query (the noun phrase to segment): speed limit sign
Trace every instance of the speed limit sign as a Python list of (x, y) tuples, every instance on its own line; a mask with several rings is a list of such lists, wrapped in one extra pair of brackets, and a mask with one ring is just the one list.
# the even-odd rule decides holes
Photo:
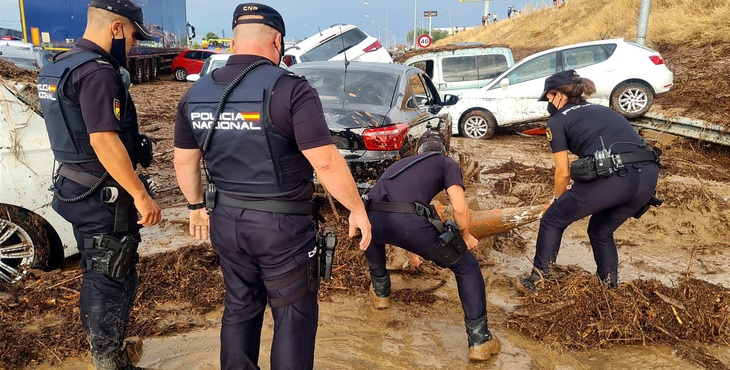
[(419, 36), (418, 40), (417, 40), (420, 47), (425, 48), (429, 47), (430, 46), (432, 42), (432, 38), (429, 35), (425, 34), (420, 36)]

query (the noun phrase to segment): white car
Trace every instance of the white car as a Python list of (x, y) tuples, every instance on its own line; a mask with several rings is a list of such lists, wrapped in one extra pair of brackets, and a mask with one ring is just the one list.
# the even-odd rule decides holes
[(390, 55), (377, 38), (370, 36), (354, 25), (338, 24), (313, 35), (285, 51), (283, 62), (288, 66), (298, 63), (315, 61), (344, 60), (346, 55), (347, 61), (377, 62), (392, 63), (393, 61)]
[[(76, 242), (73, 235), (72, 226), (51, 208), (52, 195), (48, 190), (52, 183), (53, 167), (54, 159), (44, 121), (39, 112), (40, 106), (32, 107), (24, 102), (38, 96), (29, 88), (9, 80), (3, 80), (0, 84), (0, 133), (0, 284), (13, 282), (23, 278), (23, 267), (45, 269), (59, 266), (65, 257), (77, 253)], [(33, 95), (27, 96), (30, 91)]]
[(545, 102), (536, 101), (543, 91), (545, 79), (556, 72), (573, 69), (583, 77), (589, 78), (595, 83), (597, 91), (588, 101), (592, 103), (609, 106), (626, 117), (633, 118), (643, 116), (649, 109), (655, 98), (670, 91), (673, 85), (673, 74), (666, 66), (661, 56), (657, 51), (620, 39), (612, 39), (575, 44), (552, 49), (531, 55), (513, 66), (481, 89), (463, 94), (455, 105), (448, 108), (452, 121), (452, 131), (467, 137), (489, 139), (494, 135), (497, 127), (546, 119), (548, 115)]
[(207, 58), (204, 63), (199, 74), (191, 74), (187, 75), (186, 80), (191, 82), (195, 82), (203, 76), (210, 73), (215, 70), (225, 65), (232, 54), (228, 53), (221, 53), (217, 54), (214, 54)]

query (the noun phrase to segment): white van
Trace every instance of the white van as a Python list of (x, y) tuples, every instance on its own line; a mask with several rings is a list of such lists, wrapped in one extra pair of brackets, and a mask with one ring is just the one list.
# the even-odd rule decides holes
[(439, 47), (410, 51), (398, 57), (395, 62), (421, 69), (432, 79), (442, 97), (447, 94), (459, 96), (465, 92), (478, 89), (486, 85), (515, 63), (511, 49), (505, 45), (490, 45), (482, 43), (456, 43)]

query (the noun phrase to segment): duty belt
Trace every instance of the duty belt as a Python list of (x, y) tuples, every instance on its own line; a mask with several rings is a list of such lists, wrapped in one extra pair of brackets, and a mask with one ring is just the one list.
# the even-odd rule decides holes
[(398, 202), (383, 202), (371, 200), (364, 200), (365, 206), (367, 210), (396, 213), (414, 214), (430, 218), (432, 217), (432, 211), (430, 207), (417, 202), (410, 203)]
[(61, 165), (58, 172), (58, 174), (73, 181), (77, 183), (85, 186), (91, 188), (97, 185), (100, 179), (101, 178), (91, 174), (91, 173), (79, 171), (71, 169), (64, 165)]
[(640, 151), (624, 153), (614, 154), (613, 156), (616, 166), (620, 167), (623, 165), (631, 163), (650, 161), (656, 161), (660, 158), (655, 151), (651, 150), (652, 151)]
[(288, 201), (266, 200), (244, 200), (232, 197), (224, 194), (218, 189), (217, 200), (217, 204), (231, 207), (245, 209), (267, 212), (291, 214), (312, 215), (314, 210), (314, 206), (312, 202), (308, 201)]

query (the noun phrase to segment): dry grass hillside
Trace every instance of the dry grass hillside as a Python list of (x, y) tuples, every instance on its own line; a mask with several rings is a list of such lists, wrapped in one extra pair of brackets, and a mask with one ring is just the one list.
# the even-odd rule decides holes
[[(665, 59), (667, 65), (675, 74), (675, 89), (664, 97), (658, 99), (654, 108), (668, 114), (673, 114), (708, 120), (716, 123), (730, 126), (730, 47), (730, 0), (654, 0), (651, 4), (647, 41), (648, 46), (660, 52)], [(516, 59), (520, 59), (532, 53), (555, 47), (581, 42), (601, 39), (622, 38), (633, 42), (636, 38), (641, 0), (569, 0), (558, 7), (546, 6), (539, 9), (524, 9), (520, 16), (483, 27), (465, 31), (441, 41), (435, 45), (466, 41), (507, 44), (513, 49)]]

